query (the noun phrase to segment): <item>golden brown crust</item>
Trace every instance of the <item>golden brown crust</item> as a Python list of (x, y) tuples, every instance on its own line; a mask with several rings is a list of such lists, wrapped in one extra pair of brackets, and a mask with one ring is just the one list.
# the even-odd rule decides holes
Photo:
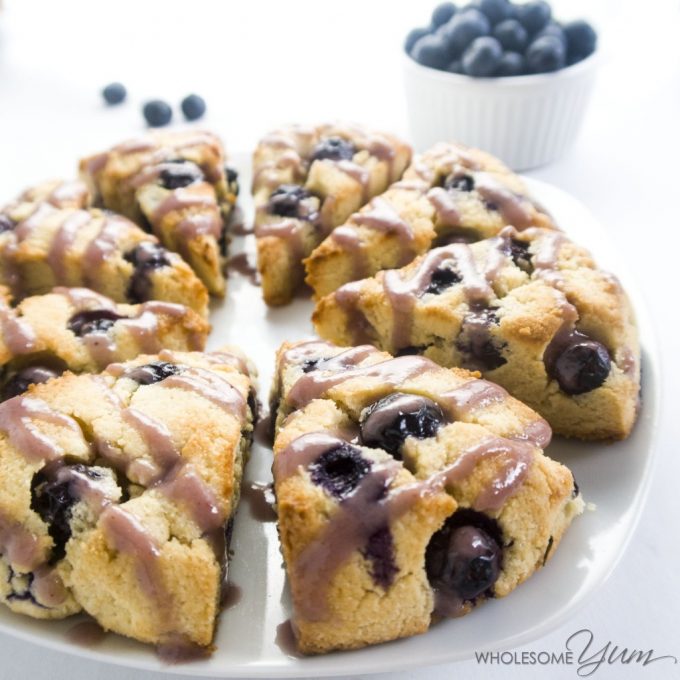
[[(358, 125), (336, 124), (312, 127), (292, 126), (271, 132), (261, 140), (253, 155), (253, 192), (256, 209), (256, 229), (258, 252), (258, 266), (262, 280), (263, 294), (268, 305), (288, 304), (303, 282), (304, 272), (301, 262), (333, 228), (340, 224), (372, 197), (384, 191), (390, 183), (400, 178), (410, 159), (410, 148), (394, 136), (370, 131)], [(313, 215), (303, 219), (279, 216), (270, 213), (267, 208), (271, 193), (283, 184), (303, 186), (311, 195), (310, 210)], [(326, 140), (338, 138), (348, 141), (355, 149), (351, 160), (312, 159), (316, 146)]]
[[(436, 294), (417, 290), (409, 299), (412, 308), (407, 314), (396, 311), (390, 292), (395, 284), (387, 282), (385, 272), (351, 285), (355, 296), (341, 305), (342, 293), (330, 294), (319, 301), (312, 317), (317, 331), (324, 338), (349, 345), (355, 340), (358, 317), (369, 340), (381, 348), (395, 353), (407, 346), (445, 366), (479, 367), (487, 378), (498, 383), (543, 415), (558, 434), (586, 439), (625, 438), (635, 423), (638, 402), (640, 353), (634, 317), (627, 298), (619, 283), (610, 275), (598, 269), (588, 252), (552, 231), (533, 229), (462, 246), (449, 246), (454, 263), (454, 254), (468, 249), (478, 276), (490, 280), (489, 294), (481, 304), (498, 321), (486, 323), (488, 339), (502, 358), (501, 365), (476, 366), (465, 342), (465, 327), (477, 308), (469, 298), (470, 274)], [(603, 385), (575, 396), (564, 392), (546, 367), (544, 356), (568, 324), (572, 314), (576, 316), (571, 325), (578, 331), (605, 345), (613, 365)], [(395, 273), (402, 285), (414, 280), (428, 269), (424, 255)], [(513, 243), (527, 244), (533, 264), (529, 270), (512, 261), (509, 248)], [(447, 249), (429, 253), (433, 256)]]
[[(191, 269), (179, 256), (160, 247), (154, 236), (143, 231), (128, 219), (95, 209), (56, 208), (50, 203), (16, 202), (2, 213), (15, 224), (13, 228), (0, 234), (0, 283), (12, 289), (16, 298), (47, 293), (56, 286), (88, 287), (118, 302), (153, 299), (184, 304), (205, 316), (207, 312), (208, 297), (207, 290)], [(151, 250), (158, 266), (145, 265), (137, 255), (139, 247)]]
[[(224, 263), (221, 252), (224, 227), (223, 220), (229, 216), (236, 201), (235, 187), (228, 181), (225, 171), (225, 154), (219, 137), (206, 131), (184, 130), (152, 132), (141, 139), (124, 141), (107, 152), (83, 159), (80, 163), (81, 177), (87, 182), (97, 204), (120, 213), (139, 224), (149, 224), (164, 246), (180, 254), (194, 270), (212, 294), (224, 296), (226, 284), (221, 270)], [(163, 172), (183, 173), (187, 178), (167, 187), (162, 180)]]
[[(520, 446), (528, 466), (524, 477), (497, 509), (483, 510), (488, 522), (497, 523), (502, 539), (502, 569), (492, 588), (494, 597), (504, 597), (547, 561), (573, 518), (583, 510), (570, 470), (545, 456), (531, 438), (538, 436), (540, 419), (532, 410), (491, 385), (489, 396), (466, 408), (458, 407), (457, 417), (442, 424), (435, 435), (422, 439), (407, 437), (400, 451), (404, 462), (398, 464), (387, 451), (362, 445), (362, 421), (368, 408), (393, 392), (420, 395), (444, 405), (455, 393), (468, 395), (486, 387), (470, 371), (443, 368), (415, 357), (414, 369), (391, 382), (387, 378), (391, 355), (368, 348), (343, 348), (319, 341), (285, 344), (279, 349), (271, 403), (276, 411), (276, 429), (274, 474), (280, 537), (294, 604), (293, 624), (303, 653), (355, 648), (422, 632), (428, 628), (435, 600), (426, 572), (425, 551), (434, 533), (460, 510), (479, 509), (478, 500), (503, 477), (514, 446)], [(368, 547), (358, 547), (347, 556), (337, 557), (331, 550), (344, 548), (335, 536), (334, 518), (353, 502), (360, 525), (370, 525), (378, 503), (358, 506), (351, 495), (340, 502), (310, 475), (326, 445), (331, 450), (335, 443), (319, 444), (319, 435), (345, 440), (378, 475), (382, 465), (396, 470), (380, 502), (395, 502), (400, 489), (419, 488), (402, 514), (392, 511), (388, 526), (396, 574), (389, 584), (372, 576)], [(323, 561), (315, 566), (325, 575), (321, 586), (326, 605), (323, 617), (309, 611), (309, 600), (318, 597), (301, 570), (322, 541), (334, 567), (329, 572)], [(441, 486), (434, 481), (475, 449), (491, 442), (507, 447), (507, 456), (482, 456), (463, 477), (453, 475)], [(340, 380), (331, 380), (328, 387), (305, 392), (299, 381), (331, 379), (353, 369), (359, 372)], [(302, 456), (298, 467), (289, 460), (311, 442), (309, 453)], [(475, 603), (462, 600), (458, 614), (468, 613)], [(347, 514), (342, 527), (357, 520)], [(406, 368), (403, 359), (398, 372)], [(352, 494), (361, 494), (359, 485)]]
[[(182, 640), (205, 647), (212, 643), (222, 581), (223, 546), (219, 540), (237, 505), (240, 482), (252, 435), (253, 415), (246, 403), (251, 389), (250, 377), (242, 371), (243, 357), (217, 353), (164, 352), (157, 356), (142, 356), (126, 364), (114, 365), (104, 375), (64, 375), (0, 406), (0, 487), (0, 525), (4, 554), (0, 559), (0, 572), (12, 578), (1, 580), (0, 597), (13, 610), (41, 618), (61, 618), (84, 608), (104, 628), (150, 643), (169, 643)], [(69, 506), (49, 506), (68, 513), (51, 519), (39, 507), (45, 481), (68, 479), (68, 495), (54, 491), (56, 498), (72, 498)], [(34, 432), (39, 432), (50, 462), (21, 445), (15, 412), (27, 412)], [(155, 361), (178, 366), (179, 373), (151, 384), (140, 384), (132, 371)], [(31, 531), (37, 544), (5, 552), (8, 540), (27, 535)], [(40, 585), (45, 571), (59, 587), (48, 595)], [(69, 533), (65, 542), (52, 529), (68, 521)], [(207, 385), (219, 386), (218, 393), (231, 401), (219, 402)], [(205, 381), (206, 392), (196, 382)], [(60, 540), (64, 556), (58, 554)]]

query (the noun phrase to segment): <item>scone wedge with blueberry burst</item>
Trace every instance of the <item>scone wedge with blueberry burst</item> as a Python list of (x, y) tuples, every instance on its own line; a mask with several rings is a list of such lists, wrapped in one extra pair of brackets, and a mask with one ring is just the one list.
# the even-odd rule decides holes
[(186, 351), (204, 350), (210, 326), (206, 320), (188, 307), (173, 303), (153, 301), (137, 305), (119, 304), (104, 296), (84, 288), (57, 288), (49, 294), (25, 298), (17, 307), (10, 307), (10, 295), (0, 288), (0, 399), (7, 399), (25, 391), (30, 384), (42, 383), (68, 370), (75, 373), (98, 372), (112, 363), (132, 359), (141, 354), (157, 353), (163, 349)]
[(222, 272), (227, 246), (226, 223), (236, 201), (238, 186), (236, 171), (225, 165), (226, 157), (221, 141), (214, 133), (189, 129), (152, 132), (145, 137), (126, 141), (107, 151), (82, 160), (80, 164), (81, 176), (87, 182), (96, 205), (118, 212), (153, 232), (167, 249), (177, 252), (190, 265), (212, 295), (225, 295), (226, 283)]
[(532, 228), (520, 232), (508, 226), (496, 237), (469, 245), (458, 243), (435, 249), (400, 270), (381, 271), (375, 277), (345, 285), (319, 302), (313, 317), (318, 334), (341, 345), (368, 342), (393, 353), (422, 354), (443, 365), (477, 370), (543, 415), (557, 434), (585, 439), (620, 439), (629, 435), (638, 412), (640, 383), (640, 352), (633, 310), (617, 278), (599, 269), (588, 252), (557, 231)]
[(253, 157), (253, 192), (256, 211), (255, 222), (258, 256), (258, 268), (261, 276), (264, 299), (268, 305), (288, 304), (303, 283), (304, 271), (302, 261), (334, 229), (375, 195), (381, 193), (393, 182), (400, 178), (411, 157), (410, 147), (391, 135), (375, 132), (354, 124), (325, 124), (314, 127), (290, 126), (269, 133), (258, 144)]
[(381, 270), (403, 266), (419, 255), (436, 246), (455, 241), (471, 242), (497, 235), (507, 224), (521, 230), (531, 227), (554, 228), (553, 219), (530, 196), (522, 180), (494, 157), (482, 151), (456, 143), (439, 143), (427, 151), (415, 157), (402, 179), (349, 218), (346, 223), (334, 230), (312, 253), (305, 263), (308, 283), (318, 298), (335, 290), (345, 283), (370, 276)]
[(165, 351), (111, 366), (101, 374), (65, 374), (0, 404), (0, 598), (11, 610), (41, 619), (63, 618), (82, 610), (92, 616), (104, 629), (159, 646), (169, 658), (188, 649), (209, 650), (213, 640), (222, 587), (225, 580), (230, 529), (239, 496), (240, 483), (251, 440), (254, 416), (251, 378), (245, 358), (232, 349), (210, 353)]
[(276, 415), (273, 469), (281, 544), (292, 593), (294, 611), (292, 623), (302, 653), (318, 653), (360, 647), (423, 632), (438, 618), (464, 615), (487, 598), (506, 596), (551, 557), (572, 519), (582, 511), (583, 502), (570, 470), (542, 453), (550, 438), (550, 426), (534, 412), (507, 394), (502, 388), (461, 369), (445, 369), (426, 358), (415, 356), (395, 358), (368, 345), (345, 349), (319, 340), (284, 345), (279, 349), (271, 412)]
[(118, 302), (138, 303), (150, 300), (162, 300), (186, 305), (203, 315), (207, 314), (208, 294), (206, 288), (180, 256), (162, 247), (156, 237), (145, 232), (134, 223), (121, 215), (97, 209), (80, 208), (77, 201), (54, 198), (54, 187), (49, 194), (41, 184), (37, 189), (30, 189), (0, 211), (0, 284), (9, 287), (15, 300), (28, 296), (49, 293), (55, 286), (88, 287)]

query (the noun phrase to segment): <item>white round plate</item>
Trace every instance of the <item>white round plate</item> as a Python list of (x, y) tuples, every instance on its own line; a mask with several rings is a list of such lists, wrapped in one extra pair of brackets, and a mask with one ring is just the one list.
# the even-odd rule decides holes
[[(644, 353), (642, 411), (634, 432), (625, 442), (594, 444), (555, 440), (548, 449), (548, 455), (570, 466), (586, 499), (597, 507), (576, 519), (550, 562), (507, 598), (488, 602), (464, 618), (442, 622), (423, 635), (361, 650), (298, 659), (277, 645), (277, 627), (291, 616), (275, 525), (256, 520), (246, 500), (239, 508), (232, 544), (233, 557), (229, 569), (230, 581), (241, 590), (241, 599), (222, 614), (215, 642), (216, 650), (210, 658), (176, 666), (164, 665), (150, 647), (110, 634), (90, 648), (73, 642), (69, 633), (79, 618), (56, 622), (42, 622), (16, 615), (0, 606), (0, 632), (73, 654), (137, 668), (217, 677), (314, 677), (399, 670), (471, 658), (476, 651), (499, 651), (524, 644), (549, 632), (574, 612), (594, 590), (600, 587), (619, 561), (638, 520), (649, 485), (659, 400), (656, 350), (644, 304), (632, 280), (614, 254), (613, 233), (606, 233), (584, 205), (557, 188), (534, 180), (527, 180), (531, 192), (547, 207), (570, 237), (590, 248), (600, 264), (618, 275), (631, 295), (637, 312)], [(274, 352), (281, 342), (311, 335), (311, 302), (299, 299), (286, 308), (268, 309), (261, 300), (259, 289), (237, 273), (230, 278), (227, 302), (213, 305), (211, 349), (229, 342), (241, 346), (258, 366), (260, 399), (266, 404), (273, 368)], [(246, 473), (245, 484), (270, 481), (271, 451), (256, 442)], [(240, 173), (242, 192), (241, 204), (247, 217), (251, 217), (248, 191), (250, 184), (249, 156), (242, 154), (233, 159)], [(233, 239), (232, 252), (254, 252), (253, 236)]]

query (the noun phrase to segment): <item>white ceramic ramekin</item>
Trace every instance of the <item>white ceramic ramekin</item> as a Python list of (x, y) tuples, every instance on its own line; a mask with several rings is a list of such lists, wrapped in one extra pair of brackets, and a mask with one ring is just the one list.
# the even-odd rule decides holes
[(558, 159), (575, 139), (585, 114), (597, 71), (598, 52), (580, 62), (555, 73), (501, 78), (476, 78), (440, 71), (419, 65), (404, 52), (404, 73), (412, 139), (417, 150), (421, 151), (439, 141), (454, 140), (483, 149), (499, 157), (515, 171), (538, 167)]

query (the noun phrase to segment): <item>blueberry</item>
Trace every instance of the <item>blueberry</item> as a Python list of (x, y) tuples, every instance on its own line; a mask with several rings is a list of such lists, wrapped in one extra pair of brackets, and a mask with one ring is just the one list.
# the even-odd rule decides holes
[(403, 347), (396, 351), (394, 355), (398, 357), (405, 356), (411, 356), (416, 355), (423, 354), (428, 347), (424, 345), (422, 346), (409, 346)]
[(433, 11), (431, 20), (432, 26), (437, 27), (441, 26), (447, 22), (453, 17), (457, 10), (455, 4), (451, 2), (444, 2), (436, 7)]
[(561, 41), (557, 38), (553, 36), (544, 36), (533, 41), (527, 50), (526, 55), (528, 70), (533, 73), (545, 73), (557, 71), (565, 66), (566, 60), (565, 50)]
[(113, 326), (117, 320), (127, 318), (110, 310), (98, 309), (88, 310), (77, 313), (70, 318), (68, 322), (68, 327), (76, 336), (81, 337), (92, 333), (101, 332), (105, 332)]
[(488, 19), (493, 24), (499, 23), (508, 18), (511, 10), (511, 6), (508, 0), (473, 0), (471, 6), (475, 7), (481, 11)]
[(227, 185), (230, 191), (235, 195), (239, 195), (239, 190), (238, 173), (236, 169), (228, 165), (225, 165), (225, 174)]
[(199, 119), (206, 113), (206, 104), (204, 99), (198, 95), (194, 94), (190, 94), (182, 100), (180, 105), (184, 116), (187, 120), (191, 121)]
[(549, 374), (556, 379), (562, 391), (570, 395), (582, 394), (593, 390), (601, 386), (608, 377), (611, 366), (610, 356), (606, 348), (600, 343), (591, 339), (581, 333), (575, 333), (572, 343), (562, 350), (555, 360)]
[(399, 570), (395, 562), (394, 547), (393, 537), (388, 525), (377, 530), (370, 536), (365, 548), (362, 551), (363, 556), (370, 561), (371, 565), (370, 573), (375, 583), (384, 589), (392, 585), (394, 578)]
[(488, 20), (485, 15), (475, 8), (469, 8), (459, 12), (448, 22), (441, 29), (441, 35), (445, 42), (448, 50), (449, 62), (454, 58), (459, 57), (472, 42), (474, 40), (479, 37), (488, 35), (490, 31), (490, 25)]
[(307, 359), (302, 363), (301, 368), (304, 373), (308, 373), (317, 370), (319, 366), (321, 359)]
[(316, 210), (308, 204), (313, 196), (308, 190), (301, 186), (297, 185), (287, 185), (283, 184), (276, 188), (270, 196), (267, 207), (267, 211), (271, 214), (283, 217), (291, 217), (299, 219), (313, 220), (318, 214)]
[(51, 379), (60, 375), (62, 371), (43, 366), (30, 366), (17, 371), (4, 385), (2, 389), (2, 400), (6, 400), (23, 393), (27, 391), (30, 385), (44, 383)]
[(463, 64), (461, 59), (457, 59), (452, 62), (446, 67), (446, 71), (451, 73), (460, 74), (464, 74)]
[(125, 377), (129, 378), (141, 385), (149, 385), (157, 383), (173, 375), (176, 375), (182, 372), (182, 367), (166, 362), (159, 361), (136, 367), (125, 373)]
[(564, 28), (567, 44), (567, 50), (570, 62), (574, 63), (587, 57), (595, 51), (597, 39), (597, 35), (593, 28), (586, 22), (582, 20), (578, 20), (565, 24)]
[(144, 104), (143, 109), (143, 115), (149, 126), (154, 127), (161, 127), (166, 125), (172, 120), (172, 109), (165, 101), (159, 100), (153, 100)]
[(17, 223), (4, 214), (0, 214), (0, 234), (7, 232), (7, 231), (11, 231), (15, 228)]
[(311, 158), (312, 161), (319, 160), (332, 160), (336, 161), (343, 160), (351, 160), (356, 152), (356, 148), (352, 142), (339, 137), (331, 137), (323, 140), (317, 144), (312, 153)]
[(416, 42), (421, 38), (426, 35), (430, 34), (430, 28), (414, 28), (408, 34), (404, 44), (404, 48), (407, 53), (410, 54)]
[(502, 48), (499, 42), (495, 38), (488, 36), (476, 38), (463, 54), (463, 67), (466, 74), (473, 77), (488, 77), (493, 75), (497, 69), (502, 55)]
[(450, 60), (450, 58), (445, 39), (440, 35), (429, 34), (419, 39), (414, 46), (411, 55), (421, 65), (441, 70), (445, 69)]
[(493, 35), (500, 43), (505, 51), (523, 52), (528, 43), (528, 33), (521, 23), (514, 19), (508, 19), (496, 25), (493, 30)]
[(515, 239), (510, 239), (504, 243), (503, 252), (512, 259), (514, 263), (517, 267), (530, 274), (533, 270), (533, 265), (531, 253), (529, 251), (529, 243)]
[(526, 61), (523, 55), (515, 52), (505, 52), (501, 58), (495, 75), (499, 77), (519, 76), (526, 73)]
[(524, 4), (518, 5), (516, 9), (517, 18), (529, 33), (533, 35), (545, 27), (551, 19), (551, 9), (547, 2), (543, 0), (534, 0)]
[(152, 270), (169, 265), (168, 251), (156, 243), (146, 241), (141, 243), (131, 251), (125, 254), (125, 259), (133, 264), (135, 268), (128, 287), (127, 296), (132, 303), (139, 303), (148, 300), (152, 292), (152, 286), (149, 274)]
[(456, 512), (432, 538), (426, 549), (426, 569), (429, 581), (434, 589), (457, 600), (473, 600), (482, 595), (492, 596), (492, 587), (500, 575), (502, 552), (500, 532), (494, 520), (474, 511), (464, 509)]
[(432, 273), (430, 282), (424, 292), (424, 294), (440, 294), (446, 289), (462, 281), (461, 275), (449, 266), (441, 266)]
[(102, 91), (102, 95), (106, 103), (110, 105), (113, 105), (121, 103), (126, 99), (127, 93), (125, 86), (118, 82), (114, 82), (107, 85)]
[(474, 189), (474, 178), (470, 175), (463, 175), (452, 173), (445, 178), (443, 182), (443, 187), (450, 191), (458, 191), (469, 192)]
[(563, 44), (566, 50), (567, 48), (567, 37), (562, 27), (556, 22), (550, 21), (543, 29), (533, 36), (534, 40), (540, 37), (550, 36), (558, 38)]
[(167, 166), (163, 168), (159, 176), (160, 185), (169, 190), (185, 187), (197, 182), (203, 181), (204, 175), (199, 166), (189, 160), (179, 159), (168, 162)]
[[(65, 555), (65, 546), (71, 536), (70, 520), (72, 507), (77, 501), (70, 479), (60, 479), (58, 473), (61, 467), (46, 466), (33, 476), (31, 487), (31, 507), (48, 526), (48, 532), (54, 543), (50, 560), (53, 564)], [(91, 472), (87, 467), (81, 464), (69, 466), (73, 470), (90, 476)]]
[(401, 460), (400, 450), (406, 438), (412, 436), (418, 439), (433, 437), (445, 419), (441, 408), (433, 401), (421, 396), (403, 393), (393, 393), (370, 406), (362, 416), (360, 424), (360, 435), (362, 443), (367, 446), (381, 448), (393, 455), (397, 460)]
[(498, 324), (498, 318), (493, 310), (485, 308), (470, 311), (463, 321), (459, 335), (456, 341), (456, 347), (463, 356), (463, 362), (466, 368), (474, 370), (493, 370), (507, 363), (501, 352), (502, 347), (497, 345), (490, 331), (491, 327)]
[(312, 481), (323, 488), (335, 498), (342, 499), (349, 495), (358, 485), (363, 477), (370, 471), (372, 465), (371, 461), (363, 457), (360, 449), (347, 443), (346, 443), (323, 452), (319, 457), (309, 468), (310, 476)]

